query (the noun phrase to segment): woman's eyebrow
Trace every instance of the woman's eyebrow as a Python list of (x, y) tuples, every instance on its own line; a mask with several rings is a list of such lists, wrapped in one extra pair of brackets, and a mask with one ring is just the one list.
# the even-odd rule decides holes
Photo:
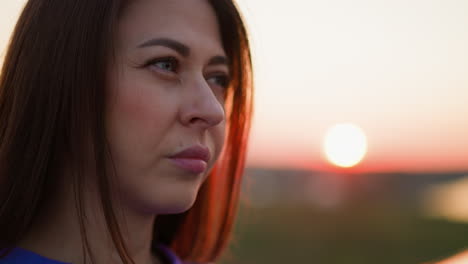
[(142, 44), (138, 45), (138, 48), (142, 48), (152, 46), (162, 46), (170, 48), (181, 54), (184, 57), (188, 57), (190, 54), (190, 48), (182, 43), (172, 39), (164, 38), (156, 38), (143, 42)]
[(229, 61), (227, 57), (225, 56), (214, 56), (209, 60), (208, 65), (212, 66), (213, 65), (224, 65), (229, 66)]

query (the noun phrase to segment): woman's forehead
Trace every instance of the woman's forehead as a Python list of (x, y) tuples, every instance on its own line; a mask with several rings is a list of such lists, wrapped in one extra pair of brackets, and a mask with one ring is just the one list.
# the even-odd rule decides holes
[(118, 35), (119, 45), (123, 45), (129, 48), (140, 45), (143, 42), (153, 38), (160, 37), (169, 38), (177, 40), (188, 45), (196, 44), (205, 45), (216, 44), (221, 47), (221, 39), (216, 15), (214, 10), (207, 0), (136, 0), (131, 2), (123, 11), (118, 24)]

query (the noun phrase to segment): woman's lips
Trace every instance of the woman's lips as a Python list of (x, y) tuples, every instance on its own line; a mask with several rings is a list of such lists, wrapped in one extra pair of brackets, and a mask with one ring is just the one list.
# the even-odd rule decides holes
[(208, 148), (200, 145), (196, 145), (185, 149), (181, 151), (176, 154), (169, 157), (170, 160), (178, 167), (189, 172), (198, 174), (204, 172), (207, 168), (207, 164), (210, 159), (210, 152)]
[(198, 174), (203, 172), (205, 171), (207, 167), (207, 163), (204, 161), (199, 159), (179, 158), (171, 158), (170, 160), (177, 166), (189, 172)]

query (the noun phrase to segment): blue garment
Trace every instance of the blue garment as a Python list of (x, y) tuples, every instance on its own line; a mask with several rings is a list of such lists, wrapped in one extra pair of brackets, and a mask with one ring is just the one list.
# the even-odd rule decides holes
[[(0, 264), (72, 264), (58, 261), (44, 257), (31, 251), (17, 247), (16, 247), (5, 257), (0, 259)], [(158, 251), (167, 262), (169, 264), (182, 264), (181, 260), (168, 248), (164, 246), (160, 245), (155, 247)]]
[(33, 252), (28, 250), (17, 247), (16, 247), (5, 257), (1, 259), (0, 260), (0, 264), (68, 264), (70, 263), (61, 262), (44, 257)]

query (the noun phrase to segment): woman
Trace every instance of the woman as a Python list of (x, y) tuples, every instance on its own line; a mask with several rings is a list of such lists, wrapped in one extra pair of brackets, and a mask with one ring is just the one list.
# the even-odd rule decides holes
[(2, 69), (0, 84), (0, 237), (1, 263), (178, 263), (178, 258), (201, 263), (215, 261), (227, 245), (236, 210), (252, 106), (251, 67), (247, 36), (241, 19), (231, 0), (83, 0), (28, 0), (12, 36)]

